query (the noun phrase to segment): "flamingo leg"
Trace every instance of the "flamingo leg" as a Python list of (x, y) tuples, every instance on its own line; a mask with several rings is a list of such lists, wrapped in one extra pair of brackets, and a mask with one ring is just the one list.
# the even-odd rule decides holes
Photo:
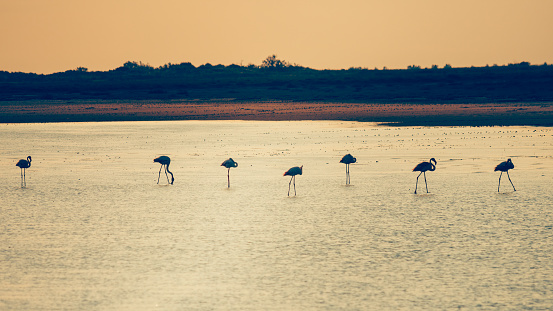
[(512, 182), (508, 173), (508, 170), (507, 172), (508, 178), (511, 183), (513, 187), (514, 191), (516, 191), (516, 190), (513, 183)]
[(157, 184), (159, 184), (160, 174), (163, 167), (163, 165), (161, 165), (160, 168), (158, 175), (158, 179)]
[(424, 176), (426, 188), (427, 193), (428, 193), (428, 189), (427, 184), (425, 172), (423, 172), (424, 174)]
[(167, 172), (168, 168), (167, 164), (166, 166), (165, 164), (165, 172), (168, 184), (169, 183), (171, 183), (169, 180)]
[(350, 184), (350, 175), (349, 168), (349, 164), (346, 164), (346, 184)]
[(294, 186), (295, 195), (296, 197), (296, 192), (295, 179), (295, 175), (293, 176), (294, 184), (293, 182)]
[(292, 176), (289, 183), (289, 188), (288, 195), (289, 197), (290, 191), (290, 186), (291, 188), (292, 179), (295, 177), (293, 176)]
[(498, 191), (499, 193), (500, 185), (501, 177), (503, 172), (501, 171), (499, 178)]
[(228, 168), (228, 172), (227, 176), (228, 182), (228, 188), (230, 188), (230, 168)]
[(416, 181), (417, 179), (416, 184), (416, 186), (414, 194), (418, 193), (417, 192), (418, 182), (418, 180), (420, 176), (423, 172), (421, 172), (420, 174), (419, 172), (419, 176), (418, 174)]
[(346, 185), (348, 182), (348, 168), (346, 163)]

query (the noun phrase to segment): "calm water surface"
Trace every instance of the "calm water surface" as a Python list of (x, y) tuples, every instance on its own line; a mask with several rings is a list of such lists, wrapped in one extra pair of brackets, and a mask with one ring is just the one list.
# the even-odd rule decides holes
[[(350, 122), (300, 122), (186, 121), (178, 122), (145, 122), (18, 124), (0, 125), (0, 310), (410, 310), (417, 309), (548, 310), (553, 309), (553, 129), (547, 128), (513, 127), (397, 128)], [(438, 161), (437, 170), (427, 174), (429, 194), (425, 194), (423, 177), (419, 195), (413, 195), (417, 173), (410, 172), (415, 165), (432, 157)], [(163, 176), (157, 185), (159, 165), (151, 160), (160, 155), (169, 155), (176, 181), (169, 186)], [(501, 193), (497, 192), (498, 173), (493, 171), (494, 166), (510, 157), (516, 168), (509, 173), (517, 190), (513, 192), (507, 178), (502, 179)], [(304, 174), (296, 178), (297, 196), (287, 196), (289, 178), (281, 176), (289, 167), (304, 165)], [(16, 161), (29, 155), (34, 159), (27, 173), (27, 187), (22, 187)], [(347, 153), (352, 153), (359, 161), (351, 166), (351, 186), (345, 186), (345, 166), (338, 161)], [(230, 156), (240, 164), (231, 170), (231, 188), (227, 188), (227, 170), (219, 165)]]

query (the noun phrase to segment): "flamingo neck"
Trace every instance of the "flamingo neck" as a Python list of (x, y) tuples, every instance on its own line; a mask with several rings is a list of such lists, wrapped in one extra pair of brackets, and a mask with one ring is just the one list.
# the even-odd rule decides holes
[(169, 164), (167, 164), (166, 169), (169, 174), (171, 174), (172, 178), (171, 180), (171, 184), (173, 184), (174, 180), (174, 178), (173, 174), (169, 169)]

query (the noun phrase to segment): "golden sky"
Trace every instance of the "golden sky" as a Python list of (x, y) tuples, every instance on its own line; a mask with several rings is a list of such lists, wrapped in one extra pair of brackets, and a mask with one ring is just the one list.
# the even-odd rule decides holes
[(524, 61), (534, 64), (553, 63), (553, 0), (454, 0), (292, 0), (269, 1), (261, 0), (0, 0), (0, 70), (45, 73), (59, 72), (83, 66), (92, 71), (113, 69), (128, 61), (141, 61), (155, 67), (170, 63), (190, 62), (196, 66), (204, 64), (259, 64), (272, 53), (289, 62), (317, 69), (345, 69), (352, 67), (405, 68), (409, 65), (429, 66), (450, 64), (454, 67), (500, 65)]

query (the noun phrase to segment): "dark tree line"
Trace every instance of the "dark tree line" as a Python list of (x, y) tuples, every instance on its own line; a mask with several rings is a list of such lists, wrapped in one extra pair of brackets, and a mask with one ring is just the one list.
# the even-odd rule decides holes
[(212, 65), (208, 63), (197, 67), (190, 63), (168, 64), (155, 68), (145, 63), (128, 61), (118, 68), (107, 71), (91, 71), (83, 67), (47, 75), (0, 71), (0, 101), (96, 99), (107, 100), (118, 99), (180, 99), (184, 100), (207, 99), (266, 100), (327, 101), (378, 102), (482, 102), (517, 101), (530, 102), (553, 101), (553, 65), (535, 65), (525, 62), (500, 66), (495, 65), (486, 67), (454, 68), (449, 65), (439, 68), (436, 64), (429, 68), (413, 65), (401, 70), (354, 68), (343, 70), (314, 70), (278, 59), (276, 55), (270, 55), (259, 65)]

